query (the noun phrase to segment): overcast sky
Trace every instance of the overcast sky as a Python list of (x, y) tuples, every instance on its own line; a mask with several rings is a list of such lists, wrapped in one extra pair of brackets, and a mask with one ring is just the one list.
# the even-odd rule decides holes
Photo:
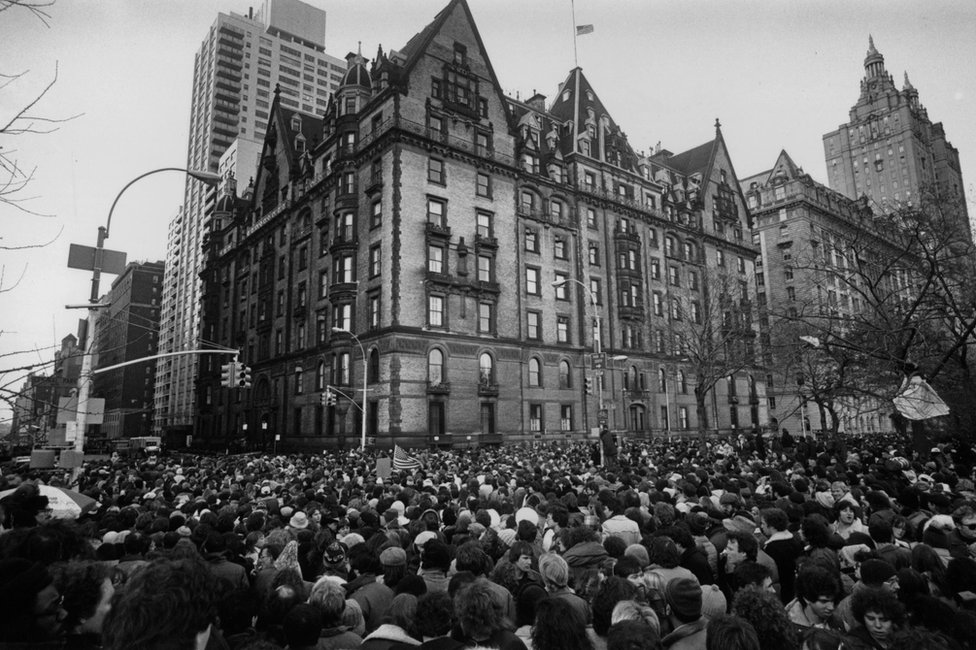
[[(659, 142), (675, 154), (712, 139), (718, 117), (740, 178), (770, 168), (783, 148), (815, 179), (826, 182), (821, 136), (843, 124), (858, 97), (869, 33), (900, 89), (906, 70), (932, 120), (943, 122), (949, 139), (959, 149), (971, 215), (976, 212), (976, 1), (961, 0), (575, 0), (576, 24), (594, 24), (594, 33), (578, 38), (578, 63), (635, 149), (649, 151)], [(81, 115), (48, 135), (0, 136), (0, 146), (27, 170), (37, 167), (26, 206), (46, 216), (29, 216), (0, 204), (2, 246), (13, 247), (54, 242), (44, 247), (0, 252), (5, 293), (0, 293), (0, 370), (49, 362), (62, 337), (75, 331), (83, 311), (64, 309), (65, 304), (87, 301), (91, 274), (65, 268), (70, 242), (93, 246), (114, 197), (130, 179), (153, 168), (185, 165), (194, 54), (219, 11), (245, 14), (258, 0), (60, 0), (49, 10), (49, 27), (21, 8), (0, 12), (0, 74), (28, 73), (0, 91), (0, 125), (58, 73), (58, 82), (31, 113), (48, 119)], [(503, 91), (525, 98), (538, 91), (552, 98), (574, 64), (571, 0), (468, 0)], [(378, 46), (397, 50), (436, 16), (447, 0), (308, 0), (327, 12), (326, 52), (341, 58), (361, 41), (363, 54), (372, 59)], [(164, 260), (167, 225), (182, 200), (183, 178), (176, 173), (155, 175), (134, 185), (117, 206), (107, 247), (127, 252), (129, 260)], [(19, 389), (26, 371), (1, 374), (0, 386)], [(101, 282), (106, 292), (113, 276)], [(9, 415), (0, 405), (0, 421)]]

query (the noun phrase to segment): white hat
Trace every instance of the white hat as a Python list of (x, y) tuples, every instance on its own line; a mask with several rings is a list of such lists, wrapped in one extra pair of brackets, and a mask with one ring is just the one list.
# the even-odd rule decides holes
[(436, 539), (436, 535), (433, 531), (425, 530), (418, 534), (414, 541), (415, 546), (419, 548), (423, 547), (427, 542), (433, 539)]
[(515, 514), (515, 519), (517, 523), (524, 520), (531, 522), (534, 525), (538, 525), (539, 521), (539, 514), (532, 508), (526, 506), (519, 509)]

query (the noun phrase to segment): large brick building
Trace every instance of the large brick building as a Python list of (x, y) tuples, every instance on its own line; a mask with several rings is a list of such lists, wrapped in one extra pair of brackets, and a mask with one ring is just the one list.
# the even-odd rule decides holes
[[(503, 95), (466, 1), (454, 0), (399, 51), (378, 52), (370, 66), (360, 54), (349, 54), (346, 75), (323, 117), (306, 115), (275, 102), (255, 184), (240, 203), (228, 191), (216, 206), (207, 243), (203, 307), (204, 339), (240, 349), (254, 376), (250, 391), (220, 387), (220, 360), (204, 357), (199, 381), (197, 435), (218, 445), (232, 439), (267, 445), (277, 434), (289, 448), (357, 444), (364, 411), (366, 433), (380, 445), (455, 444), (583, 435), (604, 422), (625, 435), (646, 436), (677, 430), (748, 428), (765, 424), (764, 390), (755, 363), (753, 257), (745, 204), (717, 121), (713, 140), (678, 155), (659, 149), (647, 156), (634, 150), (579, 68), (572, 70), (549, 105), (541, 94), (524, 101)], [(704, 367), (691, 361), (689, 328), (713, 331), (703, 321), (710, 298), (723, 305), (721, 330), (746, 359), (725, 377), (709, 380), (696, 404), (695, 387)], [(322, 404), (328, 386), (339, 389), (336, 405)], [(721, 275), (735, 292), (718, 291), (710, 279)]]

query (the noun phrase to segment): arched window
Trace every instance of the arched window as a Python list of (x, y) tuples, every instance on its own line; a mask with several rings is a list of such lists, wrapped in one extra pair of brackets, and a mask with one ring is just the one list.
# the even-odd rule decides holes
[(687, 394), (687, 385), (685, 373), (681, 370), (678, 370), (676, 374), (676, 379), (678, 390), (683, 394)]
[(491, 355), (486, 352), (480, 355), (479, 360), (479, 380), (482, 385), (492, 385), (495, 383), (495, 379), (493, 359)]
[(695, 261), (697, 257), (694, 243), (690, 242), (684, 242), (684, 256), (686, 260), (691, 261)]
[(663, 367), (658, 369), (658, 386), (659, 392), (666, 392), (667, 388), (666, 372)]
[(637, 390), (643, 387), (639, 387), (638, 383), (637, 374), (637, 370), (635, 366), (630, 366), (627, 372), (625, 380), (625, 388), (628, 388), (632, 390)]
[(428, 352), (428, 383), (433, 386), (443, 384), (445, 380), (444, 371), (444, 360), (442, 350), (435, 348)]
[(559, 384), (560, 388), (572, 388), (572, 379), (571, 368), (569, 362), (565, 360), (561, 360), (559, 366)]
[(737, 390), (736, 383), (734, 375), (730, 375), (727, 377), (728, 387), (728, 393), (730, 397), (737, 396)]
[(315, 380), (316, 384), (316, 390), (320, 392), (325, 390), (326, 382), (326, 366), (324, 360), (320, 360), (317, 367)]
[(541, 365), (538, 359), (533, 357), (529, 359), (528, 368), (528, 385), (532, 387), (538, 387), (542, 385), (541, 369)]
[(380, 371), (379, 354), (377, 349), (375, 347), (370, 351), (368, 367), (368, 382), (375, 383), (380, 380)]

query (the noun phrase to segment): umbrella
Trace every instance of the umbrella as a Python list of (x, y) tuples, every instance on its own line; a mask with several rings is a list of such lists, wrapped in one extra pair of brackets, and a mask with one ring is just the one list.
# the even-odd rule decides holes
[[(85, 513), (98, 507), (98, 502), (94, 499), (78, 492), (57, 486), (45, 485), (38, 485), (40, 495), (48, 497), (48, 505), (51, 510), (52, 517), (66, 519), (76, 518)], [(0, 500), (14, 493), (15, 489), (0, 492)]]

